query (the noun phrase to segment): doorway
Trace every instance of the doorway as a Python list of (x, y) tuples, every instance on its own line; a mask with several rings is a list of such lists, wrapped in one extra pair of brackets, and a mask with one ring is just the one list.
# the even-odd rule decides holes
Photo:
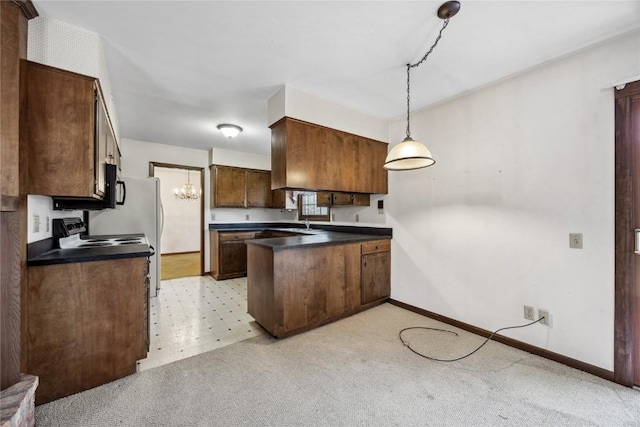
[(627, 386), (640, 386), (640, 255), (635, 254), (636, 242), (635, 229), (640, 229), (640, 80), (632, 83), (627, 83), (623, 88), (615, 90), (615, 308), (614, 331), (614, 381)]
[(158, 254), (161, 258), (161, 280), (168, 280), (183, 277), (204, 275), (204, 235), (203, 220), (204, 204), (203, 199), (204, 177), (204, 168), (184, 165), (150, 162), (150, 176), (160, 178), (160, 183), (164, 217), (162, 238)]

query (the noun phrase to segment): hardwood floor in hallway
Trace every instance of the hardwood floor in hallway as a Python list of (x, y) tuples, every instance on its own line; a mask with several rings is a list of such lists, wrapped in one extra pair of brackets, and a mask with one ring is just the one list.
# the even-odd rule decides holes
[(169, 254), (165, 254), (161, 255), (161, 280), (167, 280), (184, 277), (201, 276), (201, 261), (200, 252), (187, 252), (189, 253)]

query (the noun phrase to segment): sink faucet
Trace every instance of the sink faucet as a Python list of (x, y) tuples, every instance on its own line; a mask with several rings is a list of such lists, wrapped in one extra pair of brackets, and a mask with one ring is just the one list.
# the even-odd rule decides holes
[(310, 226), (309, 219), (305, 219), (304, 222), (306, 229), (309, 230), (310, 228)]

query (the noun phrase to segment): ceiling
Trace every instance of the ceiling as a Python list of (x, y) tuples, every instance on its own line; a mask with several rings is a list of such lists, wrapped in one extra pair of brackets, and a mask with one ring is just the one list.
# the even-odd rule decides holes
[[(270, 132), (267, 126), (267, 99), (284, 84), (386, 120), (404, 116), (406, 109), (406, 63), (418, 61), (430, 47), (443, 23), (435, 14), (441, 1), (41, 1), (33, 1), (40, 14), (98, 33), (102, 37), (121, 137), (207, 150), (213, 147), (266, 155), (270, 154)], [(640, 1), (496, 1), (462, 0), (460, 13), (452, 19), (437, 47), (425, 63), (411, 72), (411, 105), (412, 111), (448, 99), (640, 27)], [(245, 130), (231, 141), (220, 134), (215, 125), (232, 122)]]

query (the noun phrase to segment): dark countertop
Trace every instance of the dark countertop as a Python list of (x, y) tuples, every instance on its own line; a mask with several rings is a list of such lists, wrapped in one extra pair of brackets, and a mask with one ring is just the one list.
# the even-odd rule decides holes
[[(309, 247), (340, 244), (362, 242), (377, 240), (390, 240), (392, 236), (385, 236), (324, 231), (316, 231), (310, 230), (314, 233), (301, 236), (256, 239), (252, 240), (247, 240), (245, 243), (272, 249), (274, 251), (278, 251), (292, 249), (298, 249), (304, 247)], [(296, 232), (306, 233), (306, 230), (301, 230)]]
[[(28, 266), (36, 266), (60, 264), (97, 261), (139, 257), (149, 257), (155, 253), (148, 244), (137, 244), (80, 248), (62, 249), (58, 248), (56, 239), (50, 238), (40, 241), (31, 243), (27, 245), (28, 256), (27, 263)], [(145, 235), (141, 234), (127, 234), (129, 235), (105, 236), (87, 236), (86, 239), (99, 238), (130, 237), (141, 237)]]
[(209, 229), (221, 232), (256, 231), (270, 230), (291, 232), (305, 234), (301, 236), (266, 238), (246, 240), (246, 243), (278, 251), (297, 248), (340, 244), (392, 239), (392, 228), (342, 226), (318, 224), (312, 224), (310, 229), (305, 229), (303, 225), (298, 223), (235, 223), (233, 224), (210, 224)]
[[(256, 231), (270, 229), (278, 229), (282, 231), (291, 231), (293, 232), (306, 231), (303, 223), (299, 222), (244, 222), (240, 223), (209, 223), (209, 231)], [(311, 231), (329, 231), (358, 234), (365, 234), (392, 237), (392, 229), (383, 227), (349, 226), (342, 225), (322, 224), (311, 223)]]

